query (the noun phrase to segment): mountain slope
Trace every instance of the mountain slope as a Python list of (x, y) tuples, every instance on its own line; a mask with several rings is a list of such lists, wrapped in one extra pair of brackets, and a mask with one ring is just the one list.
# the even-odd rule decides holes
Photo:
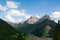
[[(22, 32), (17, 30), (10, 25), (6, 22), (1, 19), (0, 20), (0, 40), (27, 40), (27, 36)], [(24, 35), (24, 39), (23, 37)]]
[[(25, 32), (25, 33), (28, 33), (36, 36), (35, 36), (42, 37), (44, 36), (44, 37), (46, 36), (46, 37), (53, 37), (54, 36), (53, 34), (55, 33), (55, 29), (57, 25), (57, 23), (56, 23), (54, 21), (50, 19), (50, 17), (48, 15), (44, 15), (42, 18), (39, 19), (35, 17), (31, 17), (25, 21), (23, 24), (20, 23), (20, 24), (17, 24), (17, 26), (15, 28), (17, 28), (18, 30)], [(47, 35), (45, 30), (47, 30), (48, 31), (48, 35)], [(47, 28), (51, 30), (47, 30)], [(35, 20), (37, 20), (36, 22)], [(47, 26), (47, 27), (46, 26)], [(48, 26), (49, 26), (49, 27)], [(51, 28), (51, 29), (50, 29)]]
[[(40, 20), (33, 24), (22, 24), (25, 25), (20, 28), (18, 28), (18, 29), (27, 33), (30, 33), (37, 36), (42, 37), (44, 32), (45, 27), (48, 25), (52, 28), (51, 29), (49, 32), (49, 37), (52, 37), (54, 33), (55, 28), (57, 25), (55, 22), (50, 19), (50, 17), (45, 15), (46, 16), (44, 16), (40, 19), (38, 19)], [(24, 28), (24, 26), (25, 26), (25, 27)]]

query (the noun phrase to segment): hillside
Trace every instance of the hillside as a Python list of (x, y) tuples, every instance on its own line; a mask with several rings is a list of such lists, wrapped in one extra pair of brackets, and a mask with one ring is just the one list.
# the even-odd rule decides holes
[[(55, 23), (52, 19), (51, 21), (50, 17), (45, 15), (46, 16), (44, 16), (36, 22), (33, 24), (23, 23), (25, 24), (21, 24), (19, 25), (23, 27), (18, 27), (18, 30), (22, 31), (26, 33), (29, 33), (36, 36), (42, 37), (44, 33), (44, 31), (46, 27), (46, 26), (50, 26), (48, 27), (52, 29), (50, 29), (48, 34), (50, 35), (46, 37), (52, 37), (54, 33), (55, 29), (56, 25), (57, 27), (57, 23)], [(27, 20), (27, 22), (28, 22), (28, 21)]]
[[(22, 32), (17, 30), (17, 29), (14, 28), (6, 22), (1, 19), (0, 20), (0, 40), (27, 40), (27, 35), (26, 34)], [(24, 39), (23, 37), (24, 35)]]

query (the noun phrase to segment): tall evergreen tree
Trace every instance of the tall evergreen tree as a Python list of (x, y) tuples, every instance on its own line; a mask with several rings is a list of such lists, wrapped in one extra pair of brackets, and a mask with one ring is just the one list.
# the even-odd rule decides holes
[(58, 21), (57, 30), (57, 34), (58, 40), (60, 40), (60, 21)]
[(60, 21), (58, 21), (57, 28), (56, 26), (54, 37), (53, 35), (53, 40), (60, 40)]

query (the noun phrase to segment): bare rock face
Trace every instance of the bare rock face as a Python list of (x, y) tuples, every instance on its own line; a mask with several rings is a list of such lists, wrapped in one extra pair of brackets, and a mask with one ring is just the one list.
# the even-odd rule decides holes
[(37, 17), (30, 17), (26, 22), (30, 24), (33, 24), (39, 20)]
[(23, 21), (18, 24), (23, 24), (24, 22)]

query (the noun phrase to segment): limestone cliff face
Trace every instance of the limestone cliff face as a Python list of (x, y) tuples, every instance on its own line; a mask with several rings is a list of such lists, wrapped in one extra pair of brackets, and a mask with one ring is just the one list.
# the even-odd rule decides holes
[(37, 17), (30, 17), (26, 22), (26, 23), (33, 24), (39, 20)]

